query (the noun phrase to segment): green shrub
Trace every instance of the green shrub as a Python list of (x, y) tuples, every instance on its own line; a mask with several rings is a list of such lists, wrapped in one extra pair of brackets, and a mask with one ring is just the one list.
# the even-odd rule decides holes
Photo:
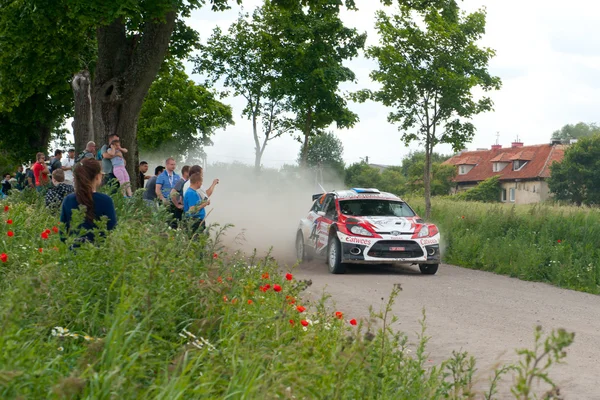
[(460, 192), (451, 197), (456, 200), (474, 201), (483, 202), (499, 202), (501, 189), (500, 185), (499, 176), (494, 176), (481, 182), (476, 186), (463, 192)]

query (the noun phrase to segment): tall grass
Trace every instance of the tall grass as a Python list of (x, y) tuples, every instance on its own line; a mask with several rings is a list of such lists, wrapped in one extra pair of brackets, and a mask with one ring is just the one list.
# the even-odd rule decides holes
[[(471, 268), (485, 270), (533, 281), (547, 282), (562, 287), (592, 293), (600, 293), (600, 210), (548, 205), (514, 205), (468, 202), (439, 198), (432, 201), (432, 221), (439, 225), (445, 247), (443, 255), (445, 262)], [(418, 199), (413, 199), (409, 202), (422, 214), (424, 204)]]
[[(215, 241), (190, 238), (184, 231), (167, 229), (164, 212), (150, 213), (138, 195), (131, 201), (115, 198), (120, 220), (117, 229), (96, 245), (85, 245), (74, 252), (59, 240), (57, 217), (43, 208), (35, 195), (27, 194), (0, 205), (0, 252), (7, 256), (0, 264), (0, 398), (187, 399), (281, 399), (346, 398), (413, 399), (473, 398), (471, 381), (476, 365), (463, 352), (434, 367), (426, 366), (427, 355), (424, 329), (412, 355), (406, 335), (390, 330), (391, 306), (398, 291), (393, 292), (385, 309), (366, 320), (355, 321), (347, 310), (333, 310), (325, 307), (325, 297), (315, 304), (303, 301), (301, 293), (310, 284), (282, 274), (273, 262), (229, 255)], [(532, 389), (528, 377), (544, 371), (525, 364), (503, 369), (496, 374), (511, 372), (523, 382), (514, 388), (516, 397)], [(554, 349), (563, 358), (563, 349), (572, 342), (572, 336), (563, 331), (550, 335), (542, 349)], [(493, 398), (496, 381), (485, 398)], [(546, 353), (534, 351), (532, 356), (546, 358)], [(41, 234), (50, 230), (48, 238)], [(537, 334), (536, 343), (543, 339)]]

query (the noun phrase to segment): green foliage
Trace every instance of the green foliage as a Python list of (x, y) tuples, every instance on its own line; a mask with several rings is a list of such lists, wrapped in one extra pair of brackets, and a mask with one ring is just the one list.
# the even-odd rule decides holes
[(379, 169), (370, 166), (364, 162), (354, 163), (347, 168), (345, 172), (345, 183), (348, 188), (358, 187), (369, 188), (379, 188), (381, 181), (381, 177)]
[[(431, 166), (431, 196), (439, 196), (448, 195), (453, 185), (452, 179), (456, 176), (456, 168), (451, 165), (445, 165), (439, 162), (434, 162)], [(410, 164), (406, 170), (404, 162), (403, 163), (402, 169), (407, 171), (407, 191), (412, 193), (424, 195), (424, 188), (423, 175), (425, 168), (425, 160), (423, 159)]]
[(559, 130), (553, 132), (552, 137), (553, 140), (559, 140), (566, 141), (570, 139), (577, 139), (585, 137), (592, 136), (600, 134), (600, 127), (595, 123), (588, 123), (580, 122), (576, 124), (568, 124), (564, 126)]
[[(414, 164), (419, 164), (423, 167), (425, 160), (426, 156), (424, 151), (411, 151), (402, 161), (402, 172), (406, 177), (411, 176), (415, 176), (417, 175), (416, 171), (418, 171), (420, 167), (418, 168), (413, 168)], [(434, 152), (431, 155), (431, 160), (432, 164), (438, 163), (440, 164), (453, 156), (445, 155)], [(420, 171), (421, 178), (422, 178), (423, 172), (422, 167)]]
[[(546, 282), (557, 286), (596, 294), (600, 294), (600, 266), (597, 262), (600, 256), (600, 250), (597, 245), (600, 238), (600, 212), (595, 209), (583, 209), (575, 207), (540, 205), (511, 205), (500, 203), (482, 203), (437, 197), (433, 201), (431, 220), (439, 226), (445, 247), (442, 251), (444, 262), (470, 268), (488, 271), (530, 281)], [(422, 198), (409, 199), (409, 203), (421, 214), (424, 210), (424, 203)]]
[(176, 154), (185, 154), (192, 149), (198, 149), (204, 146), (212, 144), (210, 138), (216, 129), (225, 127), (229, 124), (233, 124), (231, 107), (222, 103), (216, 99), (217, 94), (203, 86), (195, 84), (187, 75), (182, 64), (174, 61), (165, 62), (157, 79), (152, 85), (144, 101), (138, 126), (138, 137), (140, 150), (149, 151), (168, 149)]
[[(337, 172), (338, 176), (342, 177), (344, 173), (343, 146), (341, 142), (333, 132), (329, 132), (313, 137), (309, 141), (309, 145), (306, 160), (308, 167), (324, 167)], [(302, 160), (302, 150), (301, 148), (298, 158), (299, 165)]]
[(578, 142), (572, 145), (566, 150), (562, 162), (558, 163), (556, 162), (551, 165), (551, 175), (548, 181), (550, 191), (554, 193), (555, 199), (572, 203), (579, 205), (596, 205), (600, 204), (600, 135), (593, 135), (595, 136), (579, 138)]
[(474, 201), (491, 203), (500, 201), (501, 188), (500, 183), (499, 176), (493, 176), (482, 181), (474, 187), (462, 192), (456, 194), (452, 197), (457, 200)]
[(379, 187), (380, 190), (394, 194), (400, 196), (408, 192), (407, 182), (405, 177), (402, 173), (401, 167), (390, 166), (382, 171), (380, 174)]

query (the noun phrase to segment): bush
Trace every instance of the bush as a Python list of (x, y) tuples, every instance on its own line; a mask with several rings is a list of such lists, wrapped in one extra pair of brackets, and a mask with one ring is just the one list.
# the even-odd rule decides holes
[(491, 203), (500, 201), (500, 194), (501, 190), (499, 176), (494, 176), (483, 181), (473, 188), (467, 190), (456, 194), (451, 198), (458, 200), (485, 202)]
[[(213, 240), (190, 239), (183, 231), (167, 229), (164, 212), (149, 213), (138, 193), (132, 202), (116, 196), (120, 224), (101, 243), (84, 245), (75, 253), (59, 240), (57, 218), (33, 201), (0, 204), (0, 343), (0, 398), (277, 398), (395, 398), (424, 399), (467, 398), (472, 394), (471, 381), (476, 363), (463, 352), (433, 368), (426, 366), (424, 329), (414, 355), (409, 355), (407, 336), (390, 330), (390, 310), (399, 289), (394, 290), (385, 309), (370, 320), (358, 322), (341, 311), (334, 313), (325, 306), (326, 297), (313, 304), (300, 296), (309, 283), (295, 280), (292, 274), (283, 275), (269, 257), (259, 260), (254, 257), (247, 259), (228, 255), (217, 243), (221, 230), (213, 226)], [(519, 379), (515, 389), (523, 393), (531, 388), (529, 377), (534, 373), (545, 374), (546, 370), (511, 366), (497, 371), (498, 375), (512, 370)], [(573, 339), (562, 331), (552, 335), (546, 348), (564, 358), (563, 350)]]

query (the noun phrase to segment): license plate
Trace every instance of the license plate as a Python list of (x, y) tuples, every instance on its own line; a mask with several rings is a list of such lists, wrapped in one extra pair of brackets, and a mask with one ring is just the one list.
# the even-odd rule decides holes
[(389, 251), (405, 251), (405, 247), (391, 247), (390, 246)]

